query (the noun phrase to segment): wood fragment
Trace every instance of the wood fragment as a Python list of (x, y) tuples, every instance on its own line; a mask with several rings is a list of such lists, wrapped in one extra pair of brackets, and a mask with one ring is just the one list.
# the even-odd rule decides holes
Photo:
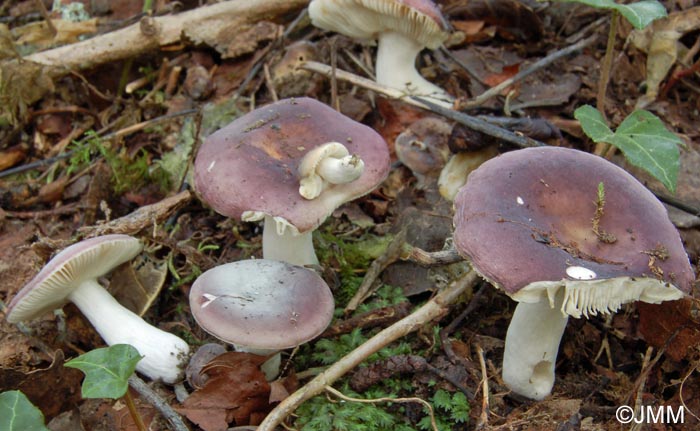
[(164, 199), (154, 204), (141, 207), (127, 215), (103, 224), (82, 227), (77, 230), (87, 238), (109, 234), (134, 234), (146, 228), (161, 222), (188, 203), (192, 199), (192, 194), (188, 189), (173, 196)]
[[(308, 0), (233, 0), (200, 7), (178, 14), (159, 17), (149, 17), (148, 34), (144, 34), (143, 25), (139, 22), (122, 29), (73, 44), (26, 56), (24, 60), (50, 66), (65, 68), (65, 71), (91, 68), (98, 65), (135, 57), (167, 45), (178, 43), (192, 34), (202, 34), (206, 31), (214, 32), (227, 28), (234, 28), (264, 20), (282, 16), (304, 7)], [(210, 34), (209, 38), (214, 38), (217, 34)]]

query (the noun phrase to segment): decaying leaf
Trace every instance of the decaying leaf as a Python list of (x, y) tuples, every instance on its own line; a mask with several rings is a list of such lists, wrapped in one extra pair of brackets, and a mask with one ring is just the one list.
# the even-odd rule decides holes
[(635, 30), (630, 35), (630, 40), (635, 47), (648, 54), (646, 68), (646, 94), (638, 100), (636, 108), (640, 109), (655, 101), (658, 95), (660, 85), (679, 57), (683, 58), (689, 49), (679, 41), (684, 34), (700, 28), (700, 5), (690, 9), (673, 13), (665, 18), (654, 21), (652, 25), (642, 30)]
[(77, 42), (81, 36), (88, 34), (92, 34), (97, 32), (97, 19), (92, 19), (84, 21), (76, 22), (59, 19), (55, 19), (51, 21), (56, 30), (55, 35), (44, 21), (35, 22), (13, 29), (13, 33), (16, 35), (18, 44), (23, 45), (33, 45), (39, 48), (45, 48), (50, 46)]
[(147, 311), (162, 289), (168, 272), (166, 261), (155, 261), (145, 254), (141, 254), (132, 261), (121, 265), (112, 273), (109, 290), (118, 302), (133, 312), (141, 316)]
[(666, 302), (659, 304), (637, 303), (637, 308), (639, 312), (639, 331), (648, 343), (658, 348), (665, 347), (665, 353), (675, 361), (681, 361), (700, 344), (700, 321), (697, 317), (698, 309), (697, 300), (687, 297), (680, 300)]
[(54, 90), (52, 75), (54, 68), (26, 61), (7, 60), (0, 63), (0, 123), (5, 122), (14, 125), (26, 116), (28, 106), (36, 102), (45, 94)]
[(238, 352), (227, 352), (217, 357), (202, 370), (210, 376), (203, 387), (192, 393), (178, 410), (205, 431), (222, 431), (228, 429), (229, 424), (246, 425), (259, 421), (270, 408), (268, 401), (270, 393), (270, 384), (266, 381), (264, 373), (258, 368), (267, 359), (261, 356)]
[(45, 416), (49, 419), (76, 404), (80, 401), (80, 383), (83, 375), (77, 370), (69, 369), (64, 367), (64, 356), (62, 351), (58, 350), (54, 354), (53, 362), (48, 368), (40, 369), (27, 373), (10, 369), (0, 369), (0, 387), (4, 390), (16, 389), (22, 391), (32, 402), (40, 407)]

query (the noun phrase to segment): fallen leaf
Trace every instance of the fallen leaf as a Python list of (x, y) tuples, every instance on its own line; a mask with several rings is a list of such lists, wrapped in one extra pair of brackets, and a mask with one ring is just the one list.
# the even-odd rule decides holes
[(665, 347), (665, 352), (672, 360), (679, 361), (685, 358), (700, 342), (700, 321), (696, 318), (698, 309), (697, 300), (687, 297), (676, 301), (669, 301), (659, 304), (637, 303), (637, 308), (639, 312), (639, 330), (645, 341), (657, 348)]
[(142, 254), (136, 257), (133, 261), (122, 264), (113, 272), (110, 281), (109, 290), (118, 302), (140, 316), (144, 314), (158, 296), (164, 284), (168, 271), (166, 261), (155, 261), (147, 255)]
[[(484, 82), (490, 86), (493, 87), (513, 77), (519, 71), (520, 63), (505, 65), (499, 73), (492, 74), (484, 78)], [(504, 89), (505, 92), (507, 89)]]
[(271, 409), (268, 402), (271, 388), (259, 366), (268, 358), (261, 356), (239, 352), (227, 352), (217, 357), (202, 369), (209, 377), (202, 388), (194, 391), (184, 402), (181, 408), (177, 410), (199, 426), (205, 431), (225, 431), (231, 423), (238, 426), (251, 424), (251, 417), (260, 411), (265, 413)]

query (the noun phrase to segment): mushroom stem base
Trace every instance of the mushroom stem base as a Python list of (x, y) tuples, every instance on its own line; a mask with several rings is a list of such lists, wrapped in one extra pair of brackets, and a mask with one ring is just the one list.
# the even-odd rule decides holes
[(297, 233), (293, 232), (291, 227), (287, 226), (278, 230), (278, 223), (273, 217), (265, 216), (263, 235), (263, 258), (273, 260), (282, 261), (301, 266), (308, 265), (317, 265), (320, 264), (313, 248), (312, 235), (312, 231), (301, 233)]
[(135, 369), (153, 380), (161, 380), (167, 383), (174, 383), (181, 378), (184, 370), (183, 365), (187, 359), (189, 348), (187, 344), (177, 336), (161, 330), (145, 322), (141, 317), (124, 307), (115, 299), (93, 278), (84, 282), (72, 292), (69, 298), (81, 311), (108, 345), (123, 344), (129, 344), (136, 348), (143, 357), (138, 363)]
[(506, 337), (503, 364), (503, 380), (512, 391), (518, 394), (534, 400), (541, 400), (551, 393), (555, 378), (555, 366), (559, 345), (569, 317), (565, 315), (560, 311), (564, 295), (562, 289), (557, 294), (552, 304), (546, 299), (536, 303), (518, 303), (509, 326)]

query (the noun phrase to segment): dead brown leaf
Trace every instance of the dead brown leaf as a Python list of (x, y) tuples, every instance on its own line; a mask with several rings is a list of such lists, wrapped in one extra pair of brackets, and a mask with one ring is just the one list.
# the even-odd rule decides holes
[(267, 359), (265, 357), (241, 352), (227, 352), (217, 357), (202, 369), (209, 377), (202, 388), (195, 391), (185, 401), (178, 411), (197, 424), (205, 431), (225, 431), (231, 423), (235, 425), (246, 425), (251, 424), (259, 412), (268, 412), (270, 407), (268, 402), (271, 388), (259, 366)]
[(659, 304), (649, 304), (640, 302), (636, 305), (639, 312), (639, 331), (648, 343), (658, 348), (665, 346), (665, 353), (676, 362), (685, 358), (689, 352), (693, 351), (700, 342), (700, 321), (696, 318), (698, 309), (696, 300), (690, 297), (675, 301), (669, 301)]

